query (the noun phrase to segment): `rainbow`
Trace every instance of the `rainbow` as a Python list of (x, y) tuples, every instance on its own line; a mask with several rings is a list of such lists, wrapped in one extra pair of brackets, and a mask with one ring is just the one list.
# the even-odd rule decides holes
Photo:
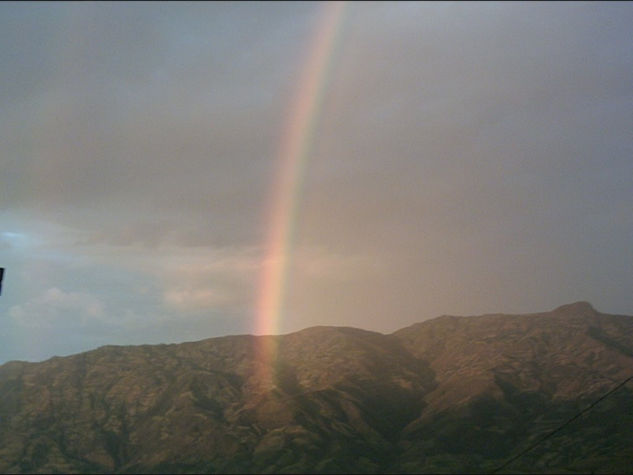
[[(284, 295), (291, 256), (293, 232), (305, 165), (311, 149), (314, 133), (317, 126), (326, 85), (346, 6), (345, 2), (329, 2), (321, 4), (322, 10), (302, 74), (283, 129), (277, 161), (277, 165), (268, 222), (269, 229), (258, 290), (255, 331), (259, 335), (277, 335), (283, 314)], [(273, 362), (275, 352), (273, 338), (260, 338), (262, 345), (259, 361), (269, 371)]]

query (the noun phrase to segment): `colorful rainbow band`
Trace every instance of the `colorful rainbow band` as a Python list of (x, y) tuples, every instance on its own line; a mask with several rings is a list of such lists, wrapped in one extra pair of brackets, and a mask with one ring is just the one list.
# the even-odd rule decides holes
[[(263, 263), (256, 309), (256, 335), (272, 335), (277, 333), (283, 316), (284, 295), (291, 256), (292, 240), (305, 164), (311, 149), (314, 133), (319, 121), (319, 115), (334, 51), (341, 27), (346, 5), (345, 2), (328, 2), (321, 4), (322, 10), (306, 63), (283, 130), (277, 163), (278, 170), (273, 189), (273, 197), (268, 221), (269, 229), (266, 245), (266, 253)], [(260, 363), (269, 368), (274, 358), (274, 349), (269, 345), (264, 345), (269, 347), (260, 354)]]

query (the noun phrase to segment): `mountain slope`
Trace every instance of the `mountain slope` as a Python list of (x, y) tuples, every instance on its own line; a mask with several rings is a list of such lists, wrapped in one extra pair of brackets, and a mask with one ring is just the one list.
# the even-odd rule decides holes
[[(408, 425), (402, 436), (412, 456), (402, 455), (403, 460), (410, 458), (414, 466), (419, 464), (419, 452), (427, 455), (426, 469), (442, 471), (449, 459), (455, 470), (476, 470), (479, 466), (491, 471), (501, 461), (555, 429), (633, 373), (633, 321), (631, 317), (599, 314), (587, 302), (576, 302), (550, 312), (520, 316), (494, 315), (467, 318), (446, 316), (411, 326), (395, 333), (412, 354), (428, 362), (436, 377), (437, 388), (424, 399), (428, 405), (420, 417)], [(629, 384), (590, 413), (514, 463), (509, 469), (513, 471), (539, 471), (620, 472), (633, 470), (633, 457), (629, 449), (633, 444), (633, 384)], [(449, 454), (460, 454), (457, 466)]]
[[(633, 372), (633, 317), (599, 314), (588, 303), (577, 302), (546, 313), (517, 316), (441, 317), (404, 328), (390, 335), (343, 327), (316, 327), (280, 337), (231, 336), (175, 345), (111, 346), (72, 356), (38, 363), (10, 362), (0, 367), (0, 472), (388, 472), (488, 471), (555, 428)], [(633, 392), (628, 384), (583, 417), (508, 467), (509, 471), (633, 471)], [(272, 347), (276, 356), (269, 372), (259, 358), (263, 348)]]

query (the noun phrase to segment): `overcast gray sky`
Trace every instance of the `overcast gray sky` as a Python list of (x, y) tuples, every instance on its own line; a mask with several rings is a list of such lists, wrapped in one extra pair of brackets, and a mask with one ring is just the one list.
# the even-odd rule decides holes
[[(589, 300), (600, 311), (633, 315), (633, 4), (626, 2), (374, 3), (352, 2), (343, 14), (298, 197), (289, 284), (279, 331), (288, 332), (314, 325), (345, 325), (386, 332), (442, 314), (521, 313), (542, 311), (577, 300)], [(107, 3), (1, 2), (0, 7), (0, 265), (7, 268), (0, 304), (0, 363), (12, 359), (39, 360), (111, 344), (174, 342), (255, 331), (254, 316), (278, 152), (294, 92), (317, 32), (323, 3), (283, 2)]]

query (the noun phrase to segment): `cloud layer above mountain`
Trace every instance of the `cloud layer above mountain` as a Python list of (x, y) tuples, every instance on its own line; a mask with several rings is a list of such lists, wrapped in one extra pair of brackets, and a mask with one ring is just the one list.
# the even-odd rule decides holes
[[(611, 313), (633, 313), (629, 294), (633, 281), (633, 215), (630, 208), (633, 191), (633, 47), (630, 32), (633, 7), (626, 3), (358, 3), (347, 5), (337, 41), (300, 193), (281, 332), (318, 324), (340, 324), (387, 331), (442, 313), (527, 312), (583, 299)], [(263, 264), (270, 203), (285, 122), (315, 34), (323, 3), (32, 3), (0, 5), (0, 142), (0, 264), (8, 269), (1, 302), (0, 359), (35, 359), (82, 350), (99, 344), (174, 341), (254, 331), (253, 314)], [(41, 324), (55, 320), (55, 329)]]

